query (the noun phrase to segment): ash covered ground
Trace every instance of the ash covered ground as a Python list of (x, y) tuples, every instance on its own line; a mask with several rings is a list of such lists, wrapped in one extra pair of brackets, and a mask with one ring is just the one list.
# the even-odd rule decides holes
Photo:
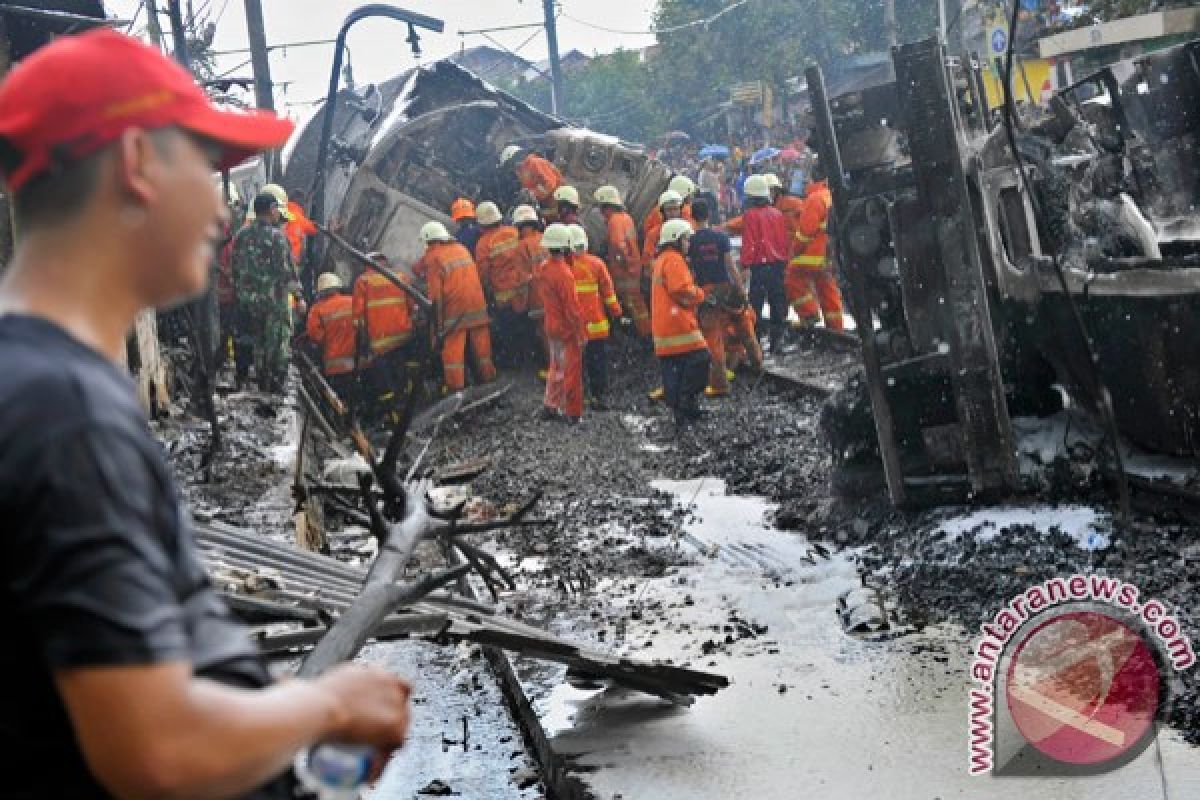
[[(1087, 479), (1047, 480), (1044, 494), (1009, 505), (1034, 504), (1033, 520), (1002, 509), (946, 509), (917, 513), (892, 509), (882, 489), (869, 497), (838, 497), (831, 490), (831, 458), (818, 427), (822, 398), (779, 381), (740, 375), (729, 398), (703, 401), (710, 415), (687, 434), (677, 435), (665, 408), (646, 397), (657, 382), (657, 368), (645, 345), (614, 338), (610, 411), (588, 411), (579, 427), (539, 419), (542, 385), (529, 370), (501, 374), (513, 388), (497, 402), (443, 425), (426, 461), (430, 469), (486, 456), (492, 467), (472, 482), (472, 491), (498, 510), (540, 491), (544, 497), (531, 515), (541, 522), (498, 534), (488, 547), (513, 564), (520, 590), (501, 599), (512, 613), (605, 649), (618, 643), (627, 652), (643, 645), (625, 639), (626, 630), (678, 629), (677, 610), (611, 602), (613, 591), (634, 599), (645, 580), (660, 577), (696, 555), (678, 542), (688, 508), (650, 485), (655, 481), (703, 478), (723, 482), (729, 494), (761, 496), (772, 503), (769, 522), (785, 534), (825, 544), (829, 552), (853, 549), (868, 580), (897, 600), (902, 626), (919, 629), (939, 623), (959, 624), (972, 633), (1006, 601), (1040, 580), (1079, 571), (1113, 575), (1136, 584), (1145, 596), (1164, 600), (1196, 641), (1195, 588), (1200, 578), (1200, 526), (1174, 506), (1137, 513), (1133, 525), (1120, 529), (1106, 511), (1107, 497), (1094, 470)], [(196, 514), (278, 535), (290, 532), (290, 443), (296, 439), (292, 408), (250, 393), (224, 393), (218, 401), (227, 440), (206, 481), (199, 464), (208, 435), (204, 423), (185, 417), (158, 426)], [(732, 619), (718, 631), (694, 630), (695, 646), (678, 661), (704, 670), (713, 651), (749, 657), (765, 647), (757, 619)], [(1183, 674), (1184, 694), (1175, 699), (1171, 720), (1192, 742), (1200, 742), (1200, 714), (1194, 670)], [(1068, 503), (1087, 510), (1108, 546), (1081, 547), (1077, 529), (1053, 523)], [(844, 360), (799, 340), (786, 358), (826, 375)], [(1071, 472), (1047, 462), (1043, 473)]]
[[(909, 513), (892, 507), (882, 486), (870, 496), (844, 497), (830, 491), (831, 457), (817, 426), (822, 399), (775, 381), (740, 376), (729, 399), (704, 402), (711, 413), (694, 431), (677, 438), (665, 409), (645, 396), (657, 379), (652, 360), (634, 345), (620, 345), (610, 412), (589, 412), (576, 428), (536, 419), (542, 386), (530, 375), (507, 376), (515, 385), (501, 406), (448, 429), (433, 459), (440, 465), (487, 455), (494, 468), (474, 482), (474, 490), (497, 505), (519, 501), (533, 491), (545, 492), (537, 514), (552, 523), (505, 534), (498, 543), (526, 564), (524, 579), (543, 590), (527, 613), (551, 618), (555, 606), (587, 606), (598, 623), (609, 622), (585, 587), (604, 578), (627, 578), (634, 590), (639, 577), (657, 576), (682, 557), (673, 540), (687, 511), (650, 487), (651, 480), (707, 477), (724, 481), (730, 494), (763, 496), (777, 505), (768, 522), (834, 549), (855, 548), (870, 583), (881, 586), (898, 601), (901, 624), (918, 629), (940, 622), (960, 624), (973, 636), (1012, 597), (1046, 578), (1083, 572), (1120, 577), (1170, 606), (1193, 642), (1200, 641), (1194, 606), (1200, 569), (1200, 519), (1175, 507), (1135, 510), (1130, 526), (1117, 526), (1109, 510), (1112, 504), (1095, 468), (1080, 480), (1078, 465), (1042, 463), (1038, 490), (999, 509), (948, 508)], [(1174, 699), (1171, 720), (1193, 743), (1200, 743), (1200, 707), (1195, 669), (1182, 674), (1184, 693)], [(1088, 548), (1067, 525), (1056, 525), (1055, 511), (1077, 507), (1091, 510), (1108, 546)], [(787, 354), (788, 365), (805, 361), (824, 376), (824, 363), (839, 358), (800, 343)], [(950, 536), (942, 529), (945, 520), (978, 520)], [(1033, 507), (1033, 522), (1005, 509)]]

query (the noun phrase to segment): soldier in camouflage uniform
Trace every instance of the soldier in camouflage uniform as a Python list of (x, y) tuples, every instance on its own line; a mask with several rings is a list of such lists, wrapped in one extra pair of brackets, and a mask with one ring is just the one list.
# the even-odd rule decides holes
[(232, 262), (238, 307), (237, 344), (237, 378), (240, 386), (246, 378), (251, 360), (254, 364), (259, 388), (266, 392), (282, 392), (288, 360), (291, 324), (288, 296), (289, 285), (295, 280), (288, 243), (280, 227), (281, 211), (274, 196), (262, 192), (254, 200), (255, 221), (239, 231), (234, 241)]

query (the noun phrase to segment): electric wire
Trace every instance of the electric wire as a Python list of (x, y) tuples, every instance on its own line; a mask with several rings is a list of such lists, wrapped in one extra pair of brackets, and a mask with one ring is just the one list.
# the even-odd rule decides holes
[[(1129, 485), (1125, 472), (1110, 394), (1099, 373), (1095, 352), (1087, 326), (1070, 291), (1057, 246), (1048, 240), (1045, 246), (1049, 250), (1056, 277), (1076, 328), (1081, 337), (1092, 385), (1110, 444), (1115, 465), (1120, 519), (1125, 524), (1129, 517)], [(1015, 132), (1015, 105), (1012, 88), (1012, 70), (1019, 22), (1020, 1), (1013, 0), (1006, 54), (1003, 86), (1004, 102), (1003, 122), (1007, 138), (1022, 184), (1037, 217), (1044, 218), (1044, 212), (1028, 172), (1028, 166), (1018, 147)]]
[(637, 35), (656, 36), (674, 33), (696, 27), (702, 27), (706, 28), (718, 19), (726, 14), (750, 3), (753, 0), (738, 0), (708, 17), (665, 28), (645, 30), (628, 30), (612, 28), (583, 20), (564, 12), (562, 16), (580, 25), (604, 32), (621, 35)]

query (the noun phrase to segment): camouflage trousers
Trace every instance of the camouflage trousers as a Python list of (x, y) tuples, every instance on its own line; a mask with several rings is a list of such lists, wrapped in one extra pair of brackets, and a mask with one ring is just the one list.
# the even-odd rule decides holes
[(291, 323), (289, 311), (285, 303), (249, 303), (239, 302), (235, 341), (238, 382), (243, 382), (247, 377), (250, 365), (254, 365), (258, 387), (265, 392), (278, 392), (283, 390), (290, 353)]

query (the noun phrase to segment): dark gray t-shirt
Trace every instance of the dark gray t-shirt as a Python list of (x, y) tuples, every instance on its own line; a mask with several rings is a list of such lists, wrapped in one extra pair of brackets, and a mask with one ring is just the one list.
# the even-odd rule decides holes
[[(270, 678), (253, 642), (207, 580), (196, 555), (188, 520), (159, 445), (146, 425), (131, 381), (111, 363), (52, 323), (31, 316), (0, 316), (0, 604), (10, 625), (0, 655), (0, 798), (92, 798), (108, 796), (89, 774), (52, 677), (62, 669), (189, 661), (198, 675), (244, 688), (264, 687)], [(282, 780), (251, 796), (263, 798), (289, 796), (290, 789)]]

